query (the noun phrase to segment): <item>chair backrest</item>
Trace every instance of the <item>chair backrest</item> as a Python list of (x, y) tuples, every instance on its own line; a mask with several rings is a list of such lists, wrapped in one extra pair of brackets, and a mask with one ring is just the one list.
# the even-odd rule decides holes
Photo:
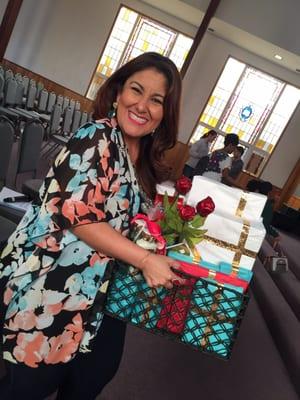
[(40, 120), (31, 120), (25, 124), (23, 132), (21, 136), (19, 147), (19, 155), (17, 169), (16, 174), (16, 178), (19, 173), (30, 172), (36, 173), (37, 168), (41, 151), (42, 144), (44, 136), (44, 132), (45, 128)]
[(0, 75), (4, 75), (2, 76), (5, 77), (5, 72), (2, 66), (0, 64)]
[(9, 69), (5, 71), (5, 80), (9, 79), (14, 77), (13, 71)]
[(63, 113), (68, 106), (69, 106), (70, 100), (68, 97), (64, 97), (63, 100), (63, 101), (62, 107)]
[(73, 114), (73, 110), (71, 107), (67, 107), (64, 113), (62, 125), (62, 129), (61, 127), (62, 134), (67, 134), (71, 132), (71, 126)]
[(46, 112), (48, 98), (49, 94), (47, 90), (46, 89), (42, 89), (44, 90), (41, 90), (38, 103), (37, 110), (40, 112)]
[(56, 100), (56, 93), (54, 92), (50, 92), (49, 96), (48, 97), (48, 101), (46, 110), (49, 114), (51, 113)]
[(81, 111), (79, 110), (75, 110), (73, 114), (73, 117), (71, 127), (71, 133), (74, 133), (79, 127), (80, 122), (81, 118)]
[(41, 92), (44, 88), (44, 84), (40, 81), (37, 83), (37, 88), (36, 97), (38, 100)]
[(5, 82), (4, 77), (0, 72), (0, 99), (2, 98), (4, 90), (4, 84)]
[(73, 99), (71, 99), (69, 105), (69, 106), (72, 110), (72, 112), (74, 112), (75, 106), (75, 100)]
[(84, 111), (85, 112), (82, 112), (80, 123), (80, 126), (84, 125), (88, 120), (88, 113)]
[(25, 96), (27, 96), (29, 87), (29, 77), (25, 76), (23, 76), (24, 92)]
[(0, 139), (1, 143), (0, 150), (0, 183), (5, 184), (7, 172), (8, 168), (14, 140), (14, 133), (15, 131), (13, 123), (5, 116), (0, 116)]
[(94, 121), (93, 120), (93, 112), (90, 112), (88, 115), (88, 122)]
[(81, 105), (80, 101), (76, 101), (75, 106), (75, 110), (80, 110), (81, 109)]
[(4, 104), (9, 106), (13, 106), (14, 105), (16, 101), (17, 82), (13, 77), (6, 80), (4, 91)]
[(62, 106), (59, 104), (54, 104), (51, 115), (49, 126), (49, 135), (54, 134), (59, 130), (60, 126), (60, 121), (62, 113)]
[(22, 80), (17, 80), (17, 85), (15, 101), (15, 105), (18, 106), (22, 106), (24, 93), (24, 85)]
[(62, 106), (63, 106), (64, 97), (62, 95), (58, 95), (56, 100), (56, 104), (58, 104)]
[(31, 78), (29, 81), (29, 85), (33, 85), (36, 86), (36, 82), (34, 78)]
[(16, 73), (15, 75), (15, 79), (18, 80), (22, 80), (23, 78), (22, 79), (22, 74), (20, 73)]
[(26, 108), (29, 109), (33, 109), (35, 105), (35, 101), (36, 97), (37, 88), (35, 84), (32, 84), (30, 83), (26, 100)]

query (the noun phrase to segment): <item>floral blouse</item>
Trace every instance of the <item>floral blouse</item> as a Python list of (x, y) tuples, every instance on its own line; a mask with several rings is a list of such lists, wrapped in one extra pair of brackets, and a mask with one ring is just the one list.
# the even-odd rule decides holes
[(106, 222), (123, 235), (127, 235), (130, 218), (138, 212), (140, 201), (139, 190), (134, 171), (121, 133), (114, 120), (102, 120), (95, 123), (87, 123), (77, 131), (57, 157), (45, 180), (40, 192), (40, 204), (34, 205), (29, 209), (12, 235), (2, 253), (0, 261), (0, 287), (4, 288), (4, 295), (1, 301), (3, 328), (3, 358), (11, 363), (21, 363), (34, 368), (42, 364), (66, 363), (72, 359), (78, 351), (85, 352), (91, 351), (90, 345), (101, 324), (103, 303), (114, 263), (114, 259), (95, 251), (72, 233), (71, 227), (92, 223)]

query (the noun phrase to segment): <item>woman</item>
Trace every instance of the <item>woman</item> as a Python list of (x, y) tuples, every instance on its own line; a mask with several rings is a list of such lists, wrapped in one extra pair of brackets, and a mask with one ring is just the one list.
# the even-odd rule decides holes
[[(204, 134), (201, 138), (192, 145), (189, 151), (189, 158), (186, 163), (184, 167), (183, 174), (184, 175), (190, 178), (194, 175), (195, 170), (199, 163), (201, 159), (205, 159), (208, 156), (210, 144), (216, 139), (217, 132), (213, 130), (209, 130), (208, 132)], [(199, 164), (199, 169), (201, 167)]]
[(81, 127), (58, 156), (41, 189), (40, 203), (29, 210), (10, 239), (2, 254), (0, 269), (5, 286), (2, 300), (5, 311), (3, 334), (3, 352), (9, 373), (0, 388), (1, 399), (42, 399), (58, 389), (57, 399), (94, 399), (116, 372), (121, 358), (126, 324), (103, 315), (101, 311), (112, 269), (117, 266), (116, 259), (131, 264), (141, 270), (149, 286), (153, 287), (164, 286), (170, 289), (176, 276), (170, 268), (177, 267), (177, 263), (167, 257), (153, 254), (141, 248), (126, 238), (131, 218), (140, 209), (141, 195), (151, 200), (155, 193), (155, 184), (166, 177), (161, 159), (165, 150), (174, 146), (177, 137), (181, 82), (176, 66), (168, 59), (156, 53), (146, 53), (129, 62), (113, 74), (100, 89), (95, 102), (94, 122)]

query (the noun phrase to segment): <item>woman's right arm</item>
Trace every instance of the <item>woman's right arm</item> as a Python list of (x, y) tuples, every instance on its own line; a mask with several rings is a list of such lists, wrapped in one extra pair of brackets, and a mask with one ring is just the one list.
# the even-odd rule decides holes
[(148, 285), (151, 287), (165, 286), (167, 288), (172, 288), (172, 280), (180, 280), (176, 274), (170, 268), (178, 268), (179, 264), (174, 260), (168, 257), (154, 254), (140, 247), (119, 233), (106, 222), (90, 224), (82, 225), (72, 228), (72, 232), (81, 240), (97, 251), (106, 255), (120, 260), (136, 267), (142, 271)]

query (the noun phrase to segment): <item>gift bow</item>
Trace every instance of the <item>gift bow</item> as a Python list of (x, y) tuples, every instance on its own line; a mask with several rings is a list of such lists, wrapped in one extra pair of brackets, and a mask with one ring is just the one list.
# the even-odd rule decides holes
[(166, 241), (163, 237), (161, 231), (161, 227), (155, 222), (150, 220), (146, 215), (142, 214), (138, 214), (132, 219), (131, 223), (133, 223), (137, 220), (142, 220), (146, 222), (146, 225), (148, 230), (152, 237), (154, 237), (156, 241), (160, 243), (161, 245), (158, 252), (160, 254), (165, 254), (166, 245)]

